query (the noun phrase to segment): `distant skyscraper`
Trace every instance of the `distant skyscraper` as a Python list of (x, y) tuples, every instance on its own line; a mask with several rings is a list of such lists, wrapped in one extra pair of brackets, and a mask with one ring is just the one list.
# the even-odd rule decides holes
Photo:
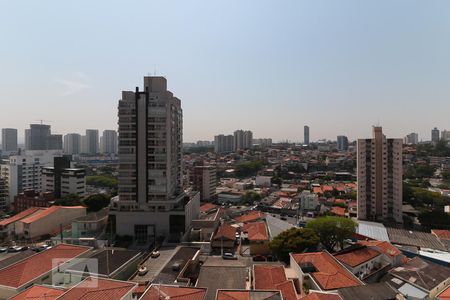
[(64, 136), (64, 153), (69, 155), (80, 154), (81, 152), (81, 134), (72, 133)]
[(114, 130), (104, 130), (101, 139), (101, 144), (100, 142), (101, 148), (101, 153), (108, 154), (117, 154), (118, 146), (118, 139), (117, 132)]
[(309, 126), (306, 126), (305, 124), (304, 129), (304, 143), (305, 145), (309, 145), (310, 143), (310, 130)]
[(26, 150), (48, 150), (49, 142), (49, 138), (51, 134), (50, 125), (38, 124), (31, 124), (30, 129), (26, 129), (25, 134)]
[(347, 136), (340, 135), (342, 136), (337, 136), (337, 147), (338, 151), (347, 151), (348, 149), (348, 140)]
[(405, 138), (404, 141), (405, 144), (413, 145), (418, 144), (418, 133), (412, 133), (408, 134)]
[(2, 131), (2, 149), (3, 153), (7, 153), (16, 152), (18, 148), (18, 140), (17, 129), (7, 128), (3, 128)]
[(395, 222), (402, 223), (402, 139), (388, 139), (383, 135), (381, 127), (373, 127), (373, 139), (358, 139), (357, 148), (357, 191), (358, 219), (365, 220), (394, 220)]
[(99, 131), (95, 129), (86, 129), (86, 134), (84, 138), (84, 147), (83, 152), (87, 154), (94, 155), (99, 153)]
[(234, 133), (234, 149), (235, 151), (240, 150), (244, 150), (252, 148), (253, 140), (253, 134), (251, 131), (237, 130)]
[(444, 130), (441, 133), (441, 139), (445, 141), (450, 141), (450, 131)]
[(121, 235), (133, 235), (137, 244), (143, 244), (154, 243), (158, 236), (173, 237), (179, 239), (189, 226), (193, 218), (197, 217), (199, 209), (200, 197), (199, 193), (188, 195), (183, 191), (182, 138), (182, 116), (181, 101), (167, 90), (167, 80), (163, 77), (152, 77), (144, 77), (144, 91), (123, 91), (118, 107), (119, 127), (119, 174), (118, 199), (113, 206), (110, 212), (116, 221), (116, 234)]
[(214, 144), (215, 152), (218, 153), (226, 153), (233, 152), (234, 150), (234, 136), (232, 135), (225, 135), (221, 134), (214, 137)]
[(431, 141), (435, 143), (439, 141), (440, 137), (440, 133), (439, 129), (435, 127), (435, 128), (431, 130)]
[(63, 139), (62, 135), (56, 134), (51, 134), (48, 138), (48, 150), (62, 150), (63, 148)]

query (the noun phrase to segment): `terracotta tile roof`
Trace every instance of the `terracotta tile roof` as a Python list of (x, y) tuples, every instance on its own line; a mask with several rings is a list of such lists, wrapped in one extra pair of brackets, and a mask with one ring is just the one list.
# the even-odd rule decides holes
[(450, 300), (450, 286), (448, 287), (443, 291), (439, 294), (437, 296), (438, 299), (443, 300)]
[(332, 206), (331, 212), (336, 215), (339, 216), (345, 216), (345, 213), (346, 209), (342, 207), (334, 206), (333, 208)]
[(105, 300), (120, 299), (126, 295), (134, 289), (136, 285), (135, 283), (129, 282), (112, 280), (97, 278), (88, 277), (83, 281), (79, 284), (75, 286), (58, 298), (58, 300)]
[(337, 203), (346, 204), (348, 202), (344, 199), (335, 199), (335, 203)]
[(83, 206), (52, 206), (48, 208), (39, 212), (38, 213), (28, 217), (21, 220), (21, 222), (28, 224), (29, 224), (45, 217), (61, 209), (73, 209), (86, 208)]
[(260, 219), (265, 218), (265, 214), (259, 211), (251, 211), (249, 213), (235, 218), (236, 221), (240, 223), (243, 223), (255, 221)]
[(341, 300), (340, 296), (335, 294), (324, 293), (312, 292), (306, 296), (301, 298), (301, 300)]
[(43, 299), (48, 300), (54, 300), (65, 292), (66, 291), (62, 289), (58, 289), (45, 286), (37, 285), (33, 285), (33, 286), (22, 292), (11, 298), (9, 299), (12, 300), (39, 300)]
[(69, 245), (65, 244), (60, 244), (50, 249), (39, 253), (38, 253), (0, 270), (0, 285), (17, 288), (25, 284), (34, 279), (46, 274), (51, 271), (53, 267), (52, 262), (53, 259), (59, 259), (62, 263), (70, 260), (89, 250), (90, 248), (82, 246)]
[(230, 225), (228, 224), (222, 224), (218, 229), (213, 239), (216, 240), (221, 240), (222, 238), (230, 240), (235, 240), (236, 238), (236, 229)]
[(170, 299), (181, 300), (203, 300), (206, 295), (206, 288), (196, 288), (184, 287), (165, 285), (152, 285), (144, 294), (139, 300), (157, 300), (166, 299), (168, 296)]
[(29, 216), (35, 213), (40, 210), (44, 210), (44, 208), (38, 207), (32, 207), (15, 215), (9, 218), (0, 221), (0, 226), (6, 226), (10, 224), (20, 220)]
[(267, 230), (267, 228), (265, 222), (254, 222), (252, 223), (248, 223), (244, 224), (243, 231), (243, 232), (247, 233), (248, 237), (248, 240), (253, 241), (267, 241), (269, 240), (269, 236)]
[(287, 280), (285, 273), (284, 267), (280, 265), (253, 265), (254, 277), (254, 288), (258, 290), (280, 290), (284, 300), (297, 300), (298, 296), (296, 291), (292, 280)]
[(313, 189), (313, 193), (320, 194), (324, 193), (323, 192), (321, 187), (314, 187)]
[(206, 203), (200, 206), (200, 212), (207, 212), (214, 209), (217, 209), (219, 206), (212, 203)]
[(370, 247), (374, 247), (379, 251), (384, 254), (391, 257), (395, 257), (399, 255), (402, 255), (402, 252), (397, 248), (388, 242), (384, 241), (372, 240), (367, 240), (365, 241), (359, 241), (358, 243), (365, 246)]
[[(246, 300), (255, 299), (262, 300), (269, 299), (275, 296), (279, 296), (280, 292), (276, 291), (261, 291), (239, 290), (218, 290), (216, 300)], [(253, 297), (256, 293), (257, 297)]]
[(373, 249), (366, 247), (362, 247), (355, 249), (336, 254), (333, 256), (341, 262), (351, 267), (355, 267), (372, 259), (382, 254), (379, 252)]
[(362, 283), (351, 273), (341, 265), (340, 265), (336, 259), (327, 252), (324, 251), (320, 252), (297, 254), (292, 254), (294, 261), (300, 266), (305, 263), (312, 264), (316, 270), (313, 272), (309, 273), (314, 280), (318, 283), (322, 290), (332, 290), (345, 287), (358, 286)]
[(432, 232), (430, 233), (432, 233), (438, 237), (438, 238), (443, 239), (449, 239), (450, 241), (450, 230), (442, 230), (434, 229), (430, 231)]

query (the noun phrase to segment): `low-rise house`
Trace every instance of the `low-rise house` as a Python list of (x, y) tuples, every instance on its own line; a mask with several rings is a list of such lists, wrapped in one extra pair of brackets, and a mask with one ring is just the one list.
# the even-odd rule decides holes
[(363, 286), (359, 286), (343, 288), (338, 290), (338, 294), (342, 300), (368, 299), (373, 300), (397, 300), (397, 292), (393, 289), (385, 282), (377, 283), (370, 284)]
[(442, 230), (435, 229), (431, 230), (431, 233), (437, 237), (442, 244), (446, 247), (449, 252), (450, 250), (450, 230)]
[(121, 281), (91, 277), (87, 277), (87, 278), (78, 284), (70, 289), (65, 293), (56, 299), (63, 300), (102, 299), (109, 299), (132, 300), (132, 291), (136, 288), (137, 284), (136, 283)]
[(245, 214), (234, 218), (237, 223), (246, 223), (258, 221), (262, 220), (265, 218), (266, 214), (262, 212), (258, 211), (254, 210), (256, 211), (251, 211)]
[(25, 210), (9, 218), (0, 221), (0, 240), (7, 240), (14, 239), (18, 236), (24, 235), (23, 234), (22, 226), (19, 229), (18, 222), (21, 220), (30, 216), (34, 215), (43, 210), (43, 208), (37, 207), (32, 207)]
[(213, 237), (212, 244), (213, 249), (221, 249), (221, 248), (228, 251), (229, 250), (234, 248), (235, 247), (236, 235), (236, 228), (226, 223), (219, 226)]
[(364, 285), (363, 283), (348, 270), (336, 259), (332, 255), (325, 251), (319, 252), (296, 254), (290, 253), (290, 266), (297, 275), (303, 288), (312, 291), (317, 291), (334, 292), (340, 288)]
[(13, 208), (14, 212), (18, 213), (28, 209), (32, 207), (48, 207), (52, 204), (55, 199), (52, 192), (48, 192), (40, 193), (34, 190), (25, 190), (25, 191), (17, 195), (14, 200), (13, 204)]
[(365, 279), (370, 276), (387, 266), (390, 265), (384, 261), (381, 253), (371, 248), (364, 246), (357, 246), (355, 247), (350, 247), (333, 255), (338, 260), (349, 270), (356, 276), (361, 279)]
[(36, 254), (10, 265), (0, 270), (0, 299), (7, 299), (25, 290), (35, 284), (45, 284), (64, 283), (63, 275), (58, 272), (52, 272), (61, 268), (66, 264), (76, 258), (87, 256), (91, 248), (80, 246), (60, 244), (52, 248)]
[(71, 223), (71, 234), (70, 239), (72, 243), (79, 244), (88, 244), (92, 242), (101, 237), (105, 232), (106, 227), (108, 220), (109, 208), (104, 208), (97, 212), (93, 212), (75, 219)]
[(412, 246), (420, 248), (426, 248), (443, 251), (446, 251), (446, 247), (442, 244), (436, 236), (430, 233), (424, 232), (407, 230), (403, 229), (395, 228), (387, 228), (387, 230), (390, 242), (397, 245)]
[(243, 225), (241, 238), (243, 238), (244, 242), (248, 242), (250, 251), (249, 255), (267, 255), (271, 253), (269, 246), (270, 239), (266, 224), (266, 223), (262, 221), (258, 222), (247, 223)]
[[(86, 215), (86, 207), (82, 206), (53, 206), (40, 211), (37, 213), (22, 219), (18, 222), (18, 226), (15, 227), (19, 230), (19, 232), (23, 232), (23, 238), (31, 240), (41, 238), (49, 235), (59, 228), (69, 225), (75, 219)], [(17, 231), (16, 235), (19, 235)]]
[(285, 271), (284, 267), (281, 265), (276, 265), (254, 264), (253, 267), (253, 286), (255, 290), (279, 290), (281, 293), (284, 300), (297, 300), (299, 297), (295, 288), (293, 280), (288, 280)]
[(358, 244), (366, 246), (370, 248), (374, 249), (382, 254), (385, 261), (389, 263), (391, 266), (395, 267), (400, 265), (405, 262), (404, 261), (405, 257), (400, 250), (388, 242), (384, 241), (372, 240), (360, 240), (362, 241), (358, 241)]
[(450, 286), (448, 287), (437, 295), (437, 299), (440, 300), (450, 300)]
[(204, 288), (180, 287), (182, 286), (169, 285), (152, 284), (145, 292), (139, 300), (157, 300), (166, 299), (189, 300), (204, 300), (206, 296), (206, 289)]
[(336, 294), (332, 293), (319, 292), (315, 291), (310, 293), (304, 297), (301, 298), (301, 300), (342, 300), (340, 296)]
[(31, 300), (35, 299), (54, 300), (58, 298), (60, 296), (65, 293), (66, 290), (62, 288), (58, 288), (54, 287), (39, 285), (33, 285), (33, 286), (18, 294), (10, 299), (11, 300)]
[(403, 295), (423, 299), (426, 297), (433, 298), (447, 288), (450, 284), (450, 268), (429, 262), (418, 257), (415, 257), (403, 265), (390, 270), (388, 275), (384, 278), (387, 283)]

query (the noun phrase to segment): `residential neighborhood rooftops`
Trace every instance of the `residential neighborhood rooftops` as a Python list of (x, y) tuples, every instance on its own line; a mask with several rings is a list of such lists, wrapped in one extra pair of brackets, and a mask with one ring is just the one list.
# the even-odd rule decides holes
[(136, 287), (136, 283), (104, 279), (92, 277), (88, 277), (80, 283), (72, 288), (57, 299), (60, 300), (104, 300), (121, 299), (128, 294)]
[(64, 244), (60, 244), (52, 248), (31, 256), (25, 259), (0, 270), (0, 285), (17, 288), (49, 272), (56, 267), (54, 264), (56, 259), (60, 262), (66, 262), (90, 250), (90, 247), (79, 246)]
[(335, 254), (334, 255), (335, 258), (346, 265), (347, 265), (351, 267), (355, 267), (372, 259), (373, 259), (378, 256), (381, 255), (379, 251), (369, 248), (365, 247), (360, 247), (342, 251), (342, 252)]
[(44, 210), (44, 208), (38, 207), (32, 207), (19, 213), (11, 217), (0, 221), (0, 227), (2, 226), (6, 226), (13, 223), (28, 217), (36, 213), (41, 210)]
[(237, 222), (242, 223), (244, 223), (256, 221), (265, 217), (265, 213), (258, 211), (252, 211), (248, 213), (238, 217), (234, 218)]
[(309, 273), (317, 284), (321, 287), (322, 290), (333, 290), (346, 287), (362, 285), (362, 283), (351, 273), (344, 267), (331, 255), (327, 251), (308, 253), (296, 254), (291, 254), (294, 260), (303, 271), (303, 266), (309, 266), (307, 271), (305, 267), (304, 273)]
[(65, 291), (64, 289), (38, 285), (33, 285), (33, 286), (18, 294), (11, 298), (9, 299), (12, 300), (37, 300), (42, 299), (49, 300), (53, 300), (62, 295)]
[(202, 288), (192, 288), (167, 285), (154, 284), (148, 288), (140, 299), (141, 300), (158, 300), (165, 299), (188, 300), (203, 300), (206, 295), (206, 289)]

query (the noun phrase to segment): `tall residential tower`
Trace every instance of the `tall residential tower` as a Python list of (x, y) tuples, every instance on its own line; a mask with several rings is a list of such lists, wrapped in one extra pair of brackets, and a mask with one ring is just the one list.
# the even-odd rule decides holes
[(394, 221), (398, 223), (402, 223), (402, 139), (388, 139), (383, 135), (381, 127), (373, 127), (373, 139), (358, 139), (357, 148), (357, 201), (358, 209), (357, 213), (358, 219), (365, 220)]

